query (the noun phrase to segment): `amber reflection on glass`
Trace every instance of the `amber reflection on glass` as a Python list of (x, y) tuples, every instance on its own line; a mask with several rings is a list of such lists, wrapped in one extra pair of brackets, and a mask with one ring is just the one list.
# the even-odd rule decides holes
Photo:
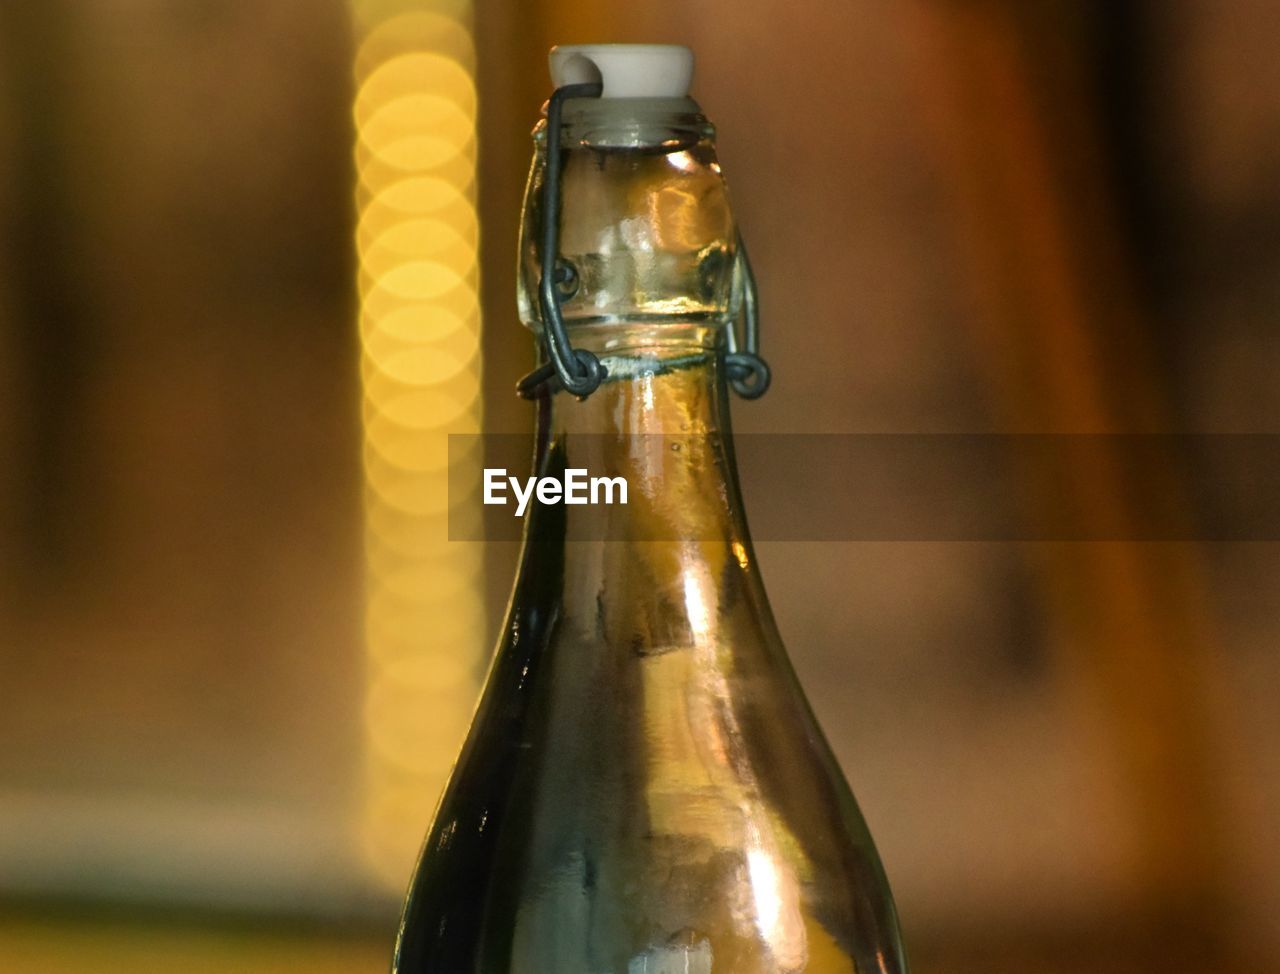
[[(480, 708), (432, 827), (406, 905), (393, 968), (400, 974), (457, 971), (576, 974), (906, 974), (889, 888), (866, 826), (787, 661), (753, 557), (734, 474), (723, 358), (734, 299), (735, 225), (705, 119), (660, 105), (604, 106), (582, 99), (566, 115), (560, 254), (578, 269), (578, 289), (561, 304), (575, 346), (599, 355), (608, 379), (584, 401), (559, 391), (538, 402), (537, 473), (558, 478), (569, 467), (627, 480), (628, 502), (617, 506), (536, 505), (528, 516), (520, 572)], [(539, 328), (538, 289), (544, 125), (525, 200), (518, 308), (525, 323)]]

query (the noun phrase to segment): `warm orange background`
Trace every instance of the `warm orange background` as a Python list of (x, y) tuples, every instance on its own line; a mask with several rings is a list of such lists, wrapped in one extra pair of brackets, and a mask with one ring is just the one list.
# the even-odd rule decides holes
[[(362, 514), (352, 104), (357, 26), (338, 0), (44, 0), (0, 9), (0, 971), (105, 971), (378, 971), (386, 967), (397, 902), (350, 851), (363, 788)], [(529, 336), (514, 323), (512, 266), (518, 205), (551, 42), (687, 42), (699, 56), (694, 93), (720, 130), (719, 150), (761, 286), (765, 348), (776, 384), (764, 401), (734, 407), (739, 430), (825, 432), (1276, 432), (1280, 291), (1280, 15), (1264, 0), (1179, 0), (1165, 4), (920, 0), (585, 3), (573, 0), (479, 0), (472, 21), (477, 53), (484, 407), (489, 429), (525, 429), (529, 410), (509, 392), (529, 360)], [(1280, 959), (1278, 554), (1273, 544), (762, 544), (762, 567), (787, 644), (880, 843), (918, 972), (1255, 972)], [(1129, 485), (1102, 461), (1069, 472), (1088, 515), (1124, 523)], [(494, 621), (510, 578), (513, 551), (492, 545), (483, 595)], [(765, 469), (745, 470), (748, 505), (783, 505)], [(464, 10), (465, 3), (386, 0), (384, 8)], [(1168, 475), (1213, 480), (1187, 456)]]

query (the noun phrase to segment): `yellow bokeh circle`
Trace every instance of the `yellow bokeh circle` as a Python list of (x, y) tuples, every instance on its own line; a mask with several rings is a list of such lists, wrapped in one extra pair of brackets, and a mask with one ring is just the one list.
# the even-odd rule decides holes
[[(463, 0), (433, 0), (435, 11), (412, 10), (401, 13), (383, 10), (377, 12), (365, 8), (376, 6), (379, 0), (359, 0), (356, 4), (357, 17), (367, 26), (367, 31), (355, 55), (355, 74), (358, 80), (367, 78), (382, 64), (400, 55), (423, 50), (449, 57), (470, 70), (474, 69), (475, 57), (474, 44), (470, 33), (460, 20), (470, 5)], [(421, 0), (399, 0), (402, 8)]]
[(451, 101), (470, 116), (474, 116), (476, 107), (476, 91), (471, 75), (457, 59), (436, 52), (414, 51), (392, 57), (377, 66), (361, 83), (355, 100), (354, 115), (357, 126), (365, 126), (383, 105), (405, 96), (420, 94), (428, 94)]

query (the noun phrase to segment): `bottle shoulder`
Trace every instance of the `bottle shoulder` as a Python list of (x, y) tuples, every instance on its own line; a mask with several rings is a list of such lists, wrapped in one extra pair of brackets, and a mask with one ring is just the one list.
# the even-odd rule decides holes
[[(675, 961), (706, 971), (865, 970), (871, 957), (898, 957), (896, 919), (874, 848), (847, 786), (806, 705), (775, 636), (726, 619), (718, 641), (665, 644), (638, 634), (622, 642), (587, 632), (549, 607), (534, 609), (516, 604), (470, 740), (430, 837), (406, 917), (405, 940), (418, 951), (445, 949), (432, 931), (453, 922), (474, 955), (493, 950), (495, 965), (458, 969), (577, 972), (662, 970)], [(483, 930), (508, 931), (500, 946), (486, 942)], [(431, 970), (404, 960), (398, 971)]]

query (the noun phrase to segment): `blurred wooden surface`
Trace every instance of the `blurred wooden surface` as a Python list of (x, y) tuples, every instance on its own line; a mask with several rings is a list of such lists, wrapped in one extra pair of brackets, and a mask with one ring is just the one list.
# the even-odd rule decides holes
[(335, 933), (323, 930), (281, 931), (260, 927), (215, 926), (145, 923), (124, 919), (0, 918), (0, 969), (7, 974), (80, 974), (88, 969), (100, 974), (252, 974), (385, 974), (389, 967), (392, 942), (390, 937)]

